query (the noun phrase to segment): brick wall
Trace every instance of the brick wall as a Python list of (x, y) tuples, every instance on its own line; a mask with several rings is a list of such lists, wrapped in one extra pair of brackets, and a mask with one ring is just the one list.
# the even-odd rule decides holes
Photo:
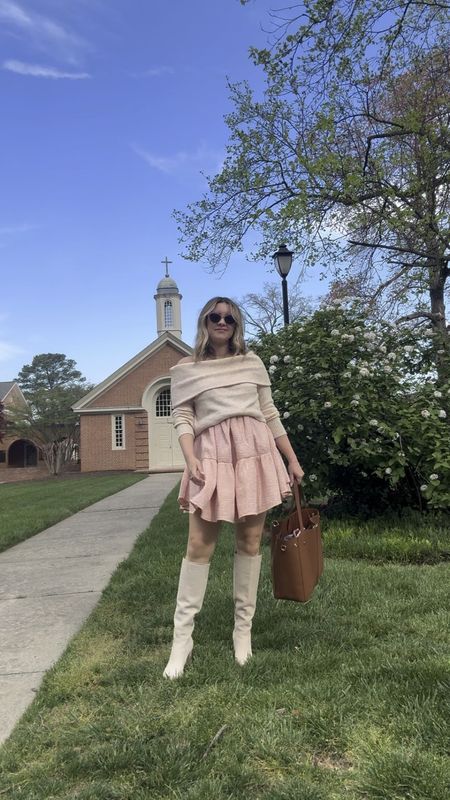
[(137, 406), (141, 404), (143, 392), (148, 385), (159, 377), (169, 374), (169, 369), (179, 361), (181, 353), (169, 345), (165, 346), (150, 356), (143, 362), (92, 401), (90, 406), (97, 407), (108, 407), (120, 405)]
[(81, 472), (103, 470), (132, 470), (136, 469), (135, 452), (135, 413), (124, 414), (125, 432), (125, 441), (126, 449), (112, 450), (112, 431), (111, 414), (102, 414), (82, 415), (80, 429), (80, 444)]
[[(23, 397), (16, 385), (11, 390), (4, 401), (5, 410), (14, 405), (21, 407), (26, 406), (26, 402), (24, 402)], [(0, 450), (5, 452), (5, 462), (0, 461), (0, 470), (4, 470), (8, 469), (8, 452), (9, 448), (14, 442), (23, 438), (16, 435), (6, 435), (0, 445)], [(35, 469), (42, 465), (42, 455), (40, 454), (39, 447), (37, 447), (38, 453), (38, 467), (31, 467), (28, 469)], [(34, 441), (31, 439), (27, 439), (27, 441)]]
[[(113, 450), (111, 434), (111, 411), (104, 413), (80, 414), (80, 444), (81, 472), (124, 469), (124, 470), (149, 469), (148, 420), (146, 411), (127, 412), (117, 411), (124, 414), (126, 450)], [(180, 360), (180, 351), (167, 344), (155, 353), (150, 355), (147, 359), (93, 400), (86, 408), (122, 408), (128, 406), (140, 406), (145, 388), (160, 377), (169, 375), (169, 368)]]

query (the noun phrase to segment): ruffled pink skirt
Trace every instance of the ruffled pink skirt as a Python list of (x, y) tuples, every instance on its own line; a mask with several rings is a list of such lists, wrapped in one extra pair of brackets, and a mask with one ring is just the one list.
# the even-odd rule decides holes
[(289, 476), (272, 434), (266, 423), (249, 416), (240, 416), (227, 419), (201, 432), (194, 440), (194, 455), (201, 461), (206, 483), (201, 486), (190, 480), (187, 466), (183, 472), (178, 499), (181, 510), (193, 513), (200, 508), (200, 516), (207, 521), (222, 521), (235, 522), (248, 516), (261, 513), (281, 503), (282, 499), (291, 493)]

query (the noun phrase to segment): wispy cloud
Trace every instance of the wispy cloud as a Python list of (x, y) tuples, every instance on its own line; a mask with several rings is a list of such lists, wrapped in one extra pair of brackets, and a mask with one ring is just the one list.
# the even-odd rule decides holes
[(173, 67), (163, 65), (154, 67), (138, 72), (131, 73), (131, 76), (136, 78), (155, 77), (160, 77), (164, 75), (172, 75), (176, 72)]
[(206, 144), (202, 143), (193, 151), (179, 151), (172, 155), (166, 156), (153, 153), (133, 143), (131, 146), (134, 152), (146, 162), (150, 167), (166, 174), (172, 175), (184, 171), (195, 169), (196, 171), (217, 172), (221, 167), (223, 156), (219, 151), (208, 148)]
[(77, 80), (89, 78), (91, 76), (87, 73), (81, 73), (67, 72), (57, 69), (49, 67), (45, 67), (37, 64), (30, 64), (15, 60), (8, 60), (3, 63), (3, 69), (19, 74), (29, 76), (56, 79), (66, 79)]
[[(18, 224), (6, 226), (0, 226), (0, 237), (5, 236), (15, 235), (37, 229), (39, 226), (35, 224), (23, 223)], [(1, 314), (0, 316), (0, 322), (1, 320)]]
[(88, 42), (52, 19), (37, 13), (28, 11), (24, 6), (10, 0), (0, 0), (0, 20), (12, 29), (17, 30), (35, 46), (39, 49), (51, 54), (62, 58), (69, 63), (78, 63), (79, 54), (90, 47)]

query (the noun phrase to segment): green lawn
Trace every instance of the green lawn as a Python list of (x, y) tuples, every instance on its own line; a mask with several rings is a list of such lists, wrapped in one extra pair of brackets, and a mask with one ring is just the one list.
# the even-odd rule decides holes
[(72, 477), (64, 479), (8, 484), (0, 485), (0, 552), (22, 541), (99, 500), (119, 491), (148, 476), (145, 474), (129, 473), (121, 474)]
[(272, 599), (267, 545), (263, 548), (264, 560), (254, 632), (254, 657), (243, 669), (234, 664), (231, 646), (232, 618), (231, 579), (233, 546), (230, 527), (226, 525), (213, 561), (205, 604), (196, 626), (193, 662), (182, 679), (171, 683), (161, 677), (169, 653), (178, 573), (186, 539), (187, 517), (176, 510), (176, 487), (147, 531), (140, 536), (130, 557), (120, 564), (94, 612), (54, 668), (47, 673), (39, 694), (0, 751), (0, 797), (22, 800), (230, 800), (448, 800), (450, 780), (449, 743), (449, 577), (447, 564), (425, 565), (378, 564), (329, 557), (325, 546), (325, 572), (312, 600), (306, 606)]
[(349, 558), (362, 558), (378, 563), (392, 562), (405, 563), (436, 563), (450, 560), (450, 513), (431, 511), (424, 514), (412, 509), (405, 509), (400, 517), (396, 512), (389, 512), (369, 520), (364, 521), (352, 518), (334, 519), (322, 519), (322, 526), (328, 554), (334, 556)]

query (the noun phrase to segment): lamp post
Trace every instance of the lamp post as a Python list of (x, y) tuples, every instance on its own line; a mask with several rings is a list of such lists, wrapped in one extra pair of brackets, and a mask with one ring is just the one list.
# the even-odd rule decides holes
[(275, 266), (282, 279), (283, 310), (284, 320), (284, 324), (285, 326), (289, 324), (289, 311), (288, 302), (287, 281), (286, 279), (291, 267), (294, 253), (288, 249), (285, 244), (281, 244), (278, 249), (273, 255)]

